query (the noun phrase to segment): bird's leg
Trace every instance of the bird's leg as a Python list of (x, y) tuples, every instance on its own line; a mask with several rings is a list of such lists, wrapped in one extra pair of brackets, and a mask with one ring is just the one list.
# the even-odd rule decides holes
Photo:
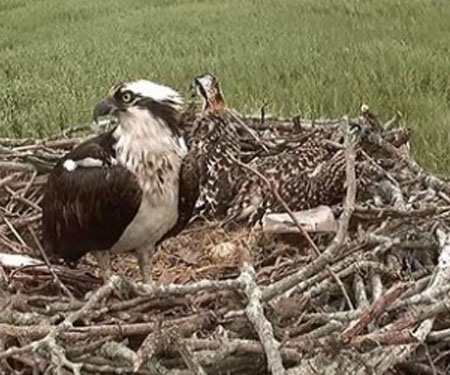
[(141, 273), (143, 280), (144, 283), (152, 283), (152, 264), (151, 260), (153, 253), (154, 248), (153, 247), (146, 247), (136, 250), (136, 252)]
[(109, 280), (112, 275), (112, 273), (110, 257), (109, 251), (94, 251), (93, 254), (97, 261), (98, 265), (101, 270), (102, 275), (103, 279), (105, 282)]

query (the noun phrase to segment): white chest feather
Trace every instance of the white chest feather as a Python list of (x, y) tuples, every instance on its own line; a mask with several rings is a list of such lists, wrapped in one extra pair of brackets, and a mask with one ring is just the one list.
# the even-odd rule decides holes
[(178, 200), (179, 172), (184, 150), (166, 126), (153, 118), (146, 121), (147, 126), (141, 129), (135, 124), (126, 123), (127, 126), (134, 126), (130, 135), (126, 127), (118, 129), (115, 135), (118, 140), (116, 147), (117, 161), (135, 174), (143, 192), (141, 204), (136, 216), (126, 229), (119, 240), (110, 251), (114, 252), (129, 251), (137, 248), (153, 246), (167, 231), (171, 229), (178, 219)]

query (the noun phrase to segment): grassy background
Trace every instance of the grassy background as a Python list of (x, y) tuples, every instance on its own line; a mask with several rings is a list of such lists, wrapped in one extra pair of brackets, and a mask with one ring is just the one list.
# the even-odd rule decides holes
[(97, 99), (107, 91), (112, 84), (124, 79), (145, 77), (169, 84), (185, 93), (193, 76), (206, 71), (214, 72), (222, 80), (227, 100), (240, 111), (253, 112), (267, 99), (271, 113), (290, 115), (299, 112), (306, 117), (331, 117), (357, 113), (360, 103), (367, 102), (377, 112), (388, 117), (397, 109), (405, 115), (406, 122), (416, 130), (413, 141), (414, 152), (425, 166), (445, 172), (450, 170), (450, 102), (450, 2), (446, 0), (253, 0), (75, 0), (0, 0), (0, 136), (43, 136), (67, 126), (88, 122)]

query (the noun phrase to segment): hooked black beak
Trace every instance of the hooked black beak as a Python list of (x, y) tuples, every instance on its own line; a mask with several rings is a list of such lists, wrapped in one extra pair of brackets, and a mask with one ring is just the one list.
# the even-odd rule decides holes
[(117, 114), (116, 113), (118, 109), (115, 103), (114, 102), (113, 98), (109, 97), (107, 97), (107, 98), (100, 101), (97, 105), (94, 110), (93, 116), (93, 120), (97, 123), (99, 118), (104, 116)]

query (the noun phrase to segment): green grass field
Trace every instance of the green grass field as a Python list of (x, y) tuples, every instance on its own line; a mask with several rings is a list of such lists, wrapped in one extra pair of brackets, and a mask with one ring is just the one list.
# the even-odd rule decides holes
[(208, 71), (215, 73), (222, 81), (226, 97), (232, 106), (243, 112), (253, 112), (265, 101), (269, 101), (269, 112), (276, 114), (289, 115), (300, 113), (306, 117), (331, 117), (356, 114), (362, 102), (366, 102), (377, 112), (387, 117), (399, 109), (404, 115), (405, 121), (416, 130), (413, 141), (414, 151), (424, 166), (446, 172), (450, 170), (450, 2), (446, 0), (215, 0), (75, 0), (0, 0), (0, 136), (44, 136), (67, 126), (89, 122), (93, 105), (116, 81), (144, 77), (169, 84), (185, 93), (193, 76)]

